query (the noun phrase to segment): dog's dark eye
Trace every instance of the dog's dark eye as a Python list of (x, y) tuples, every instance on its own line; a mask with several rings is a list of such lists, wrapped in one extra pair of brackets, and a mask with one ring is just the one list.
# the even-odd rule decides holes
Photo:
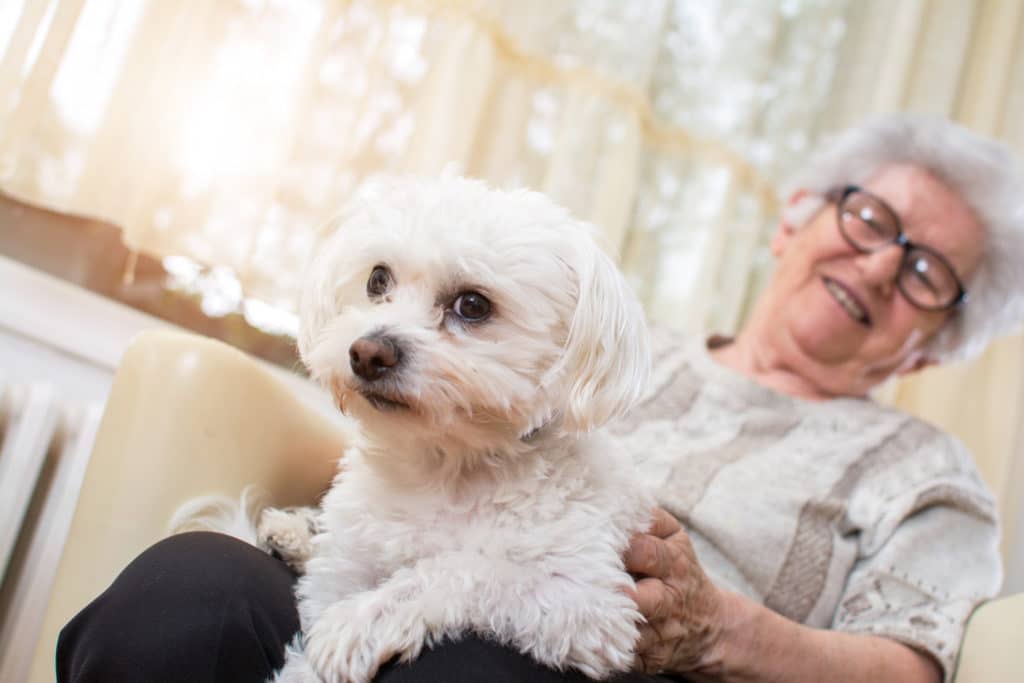
[(491, 311), (491, 304), (489, 300), (481, 294), (474, 292), (466, 292), (461, 294), (454, 300), (452, 308), (456, 315), (466, 321), (475, 322), (482, 320), (489, 316)]
[(390, 270), (385, 265), (376, 265), (372, 271), (368, 279), (366, 287), (367, 293), (371, 298), (383, 296), (390, 288), (393, 280)]

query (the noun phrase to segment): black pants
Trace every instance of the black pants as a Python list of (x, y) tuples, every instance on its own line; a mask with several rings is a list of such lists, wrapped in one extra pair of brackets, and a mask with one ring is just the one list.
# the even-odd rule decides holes
[[(199, 532), (174, 536), (151, 547), (131, 563), (108, 589), (65, 625), (58, 640), (56, 659), (58, 683), (209, 683), (216, 682), (263, 683), (283, 662), (283, 648), (299, 628), (292, 590), (296, 578), (285, 565), (249, 545), (225, 535)], [(514, 683), (584, 683), (590, 679), (577, 672), (561, 673), (544, 669), (523, 654), (479, 638), (468, 638), (426, 651), (412, 664), (389, 664), (376, 676), (376, 683)], [(614, 680), (618, 683), (657, 683), (672, 680), (630, 673)]]

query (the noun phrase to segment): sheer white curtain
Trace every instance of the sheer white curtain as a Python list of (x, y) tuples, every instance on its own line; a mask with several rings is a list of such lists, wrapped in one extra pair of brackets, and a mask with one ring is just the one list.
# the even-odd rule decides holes
[[(844, 27), (842, 0), (805, 0), (716, 3), (658, 0), (198, 0), (184, 4), (151, 0), (11, 0), (0, 13), (0, 85), (8, 96), (0, 102), (0, 189), (52, 207), (106, 218), (123, 227), (126, 241), (134, 248), (217, 267), (222, 311), (251, 296), (290, 311), (303, 264), (320, 239), (318, 229), (366, 174), (382, 171), (436, 172), (451, 163), (501, 186), (524, 185), (544, 191), (603, 228), (608, 250), (620, 256), (654, 318), (694, 330), (735, 328), (753, 279), (764, 263), (760, 242), (775, 201), (772, 179), (811, 145), (809, 131), (826, 102)], [(169, 263), (184, 280), (199, 277), (195, 268), (177, 258)]]

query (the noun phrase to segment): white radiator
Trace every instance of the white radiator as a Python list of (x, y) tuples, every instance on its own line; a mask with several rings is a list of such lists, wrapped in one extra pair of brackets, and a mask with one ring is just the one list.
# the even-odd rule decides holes
[(26, 680), (58, 564), (101, 417), (102, 404), (73, 404), (62, 401), (53, 386), (43, 384), (21, 385), (7, 384), (0, 378), (0, 580), (0, 682)]

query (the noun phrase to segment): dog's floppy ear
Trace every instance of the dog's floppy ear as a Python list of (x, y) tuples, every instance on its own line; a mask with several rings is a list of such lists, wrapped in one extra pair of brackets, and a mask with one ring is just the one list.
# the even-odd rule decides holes
[(578, 297), (563, 356), (557, 367), (567, 398), (563, 425), (569, 430), (586, 431), (600, 426), (629, 409), (639, 397), (647, 381), (650, 370), (649, 342), (644, 314), (629, 286), (613, 262), (588, 235), (577, 246), (573, 266), (578, 278)]
[[(340, 308), (332, 266), (334, 253), (338, 246), (339, 239), (338, 232), (346, 217), (344, 211), (341, 215), (331, 220), (323, 230), (325, 236), (313, 258), (306, 268), (306, 273), (299, 297), (299, 327), (296, 342), (300, 357), (305, 365), (312, 371), (310, 358), (330, 320), (335, 316)], [(314, 377), (319, 382), (325, 378)]]

